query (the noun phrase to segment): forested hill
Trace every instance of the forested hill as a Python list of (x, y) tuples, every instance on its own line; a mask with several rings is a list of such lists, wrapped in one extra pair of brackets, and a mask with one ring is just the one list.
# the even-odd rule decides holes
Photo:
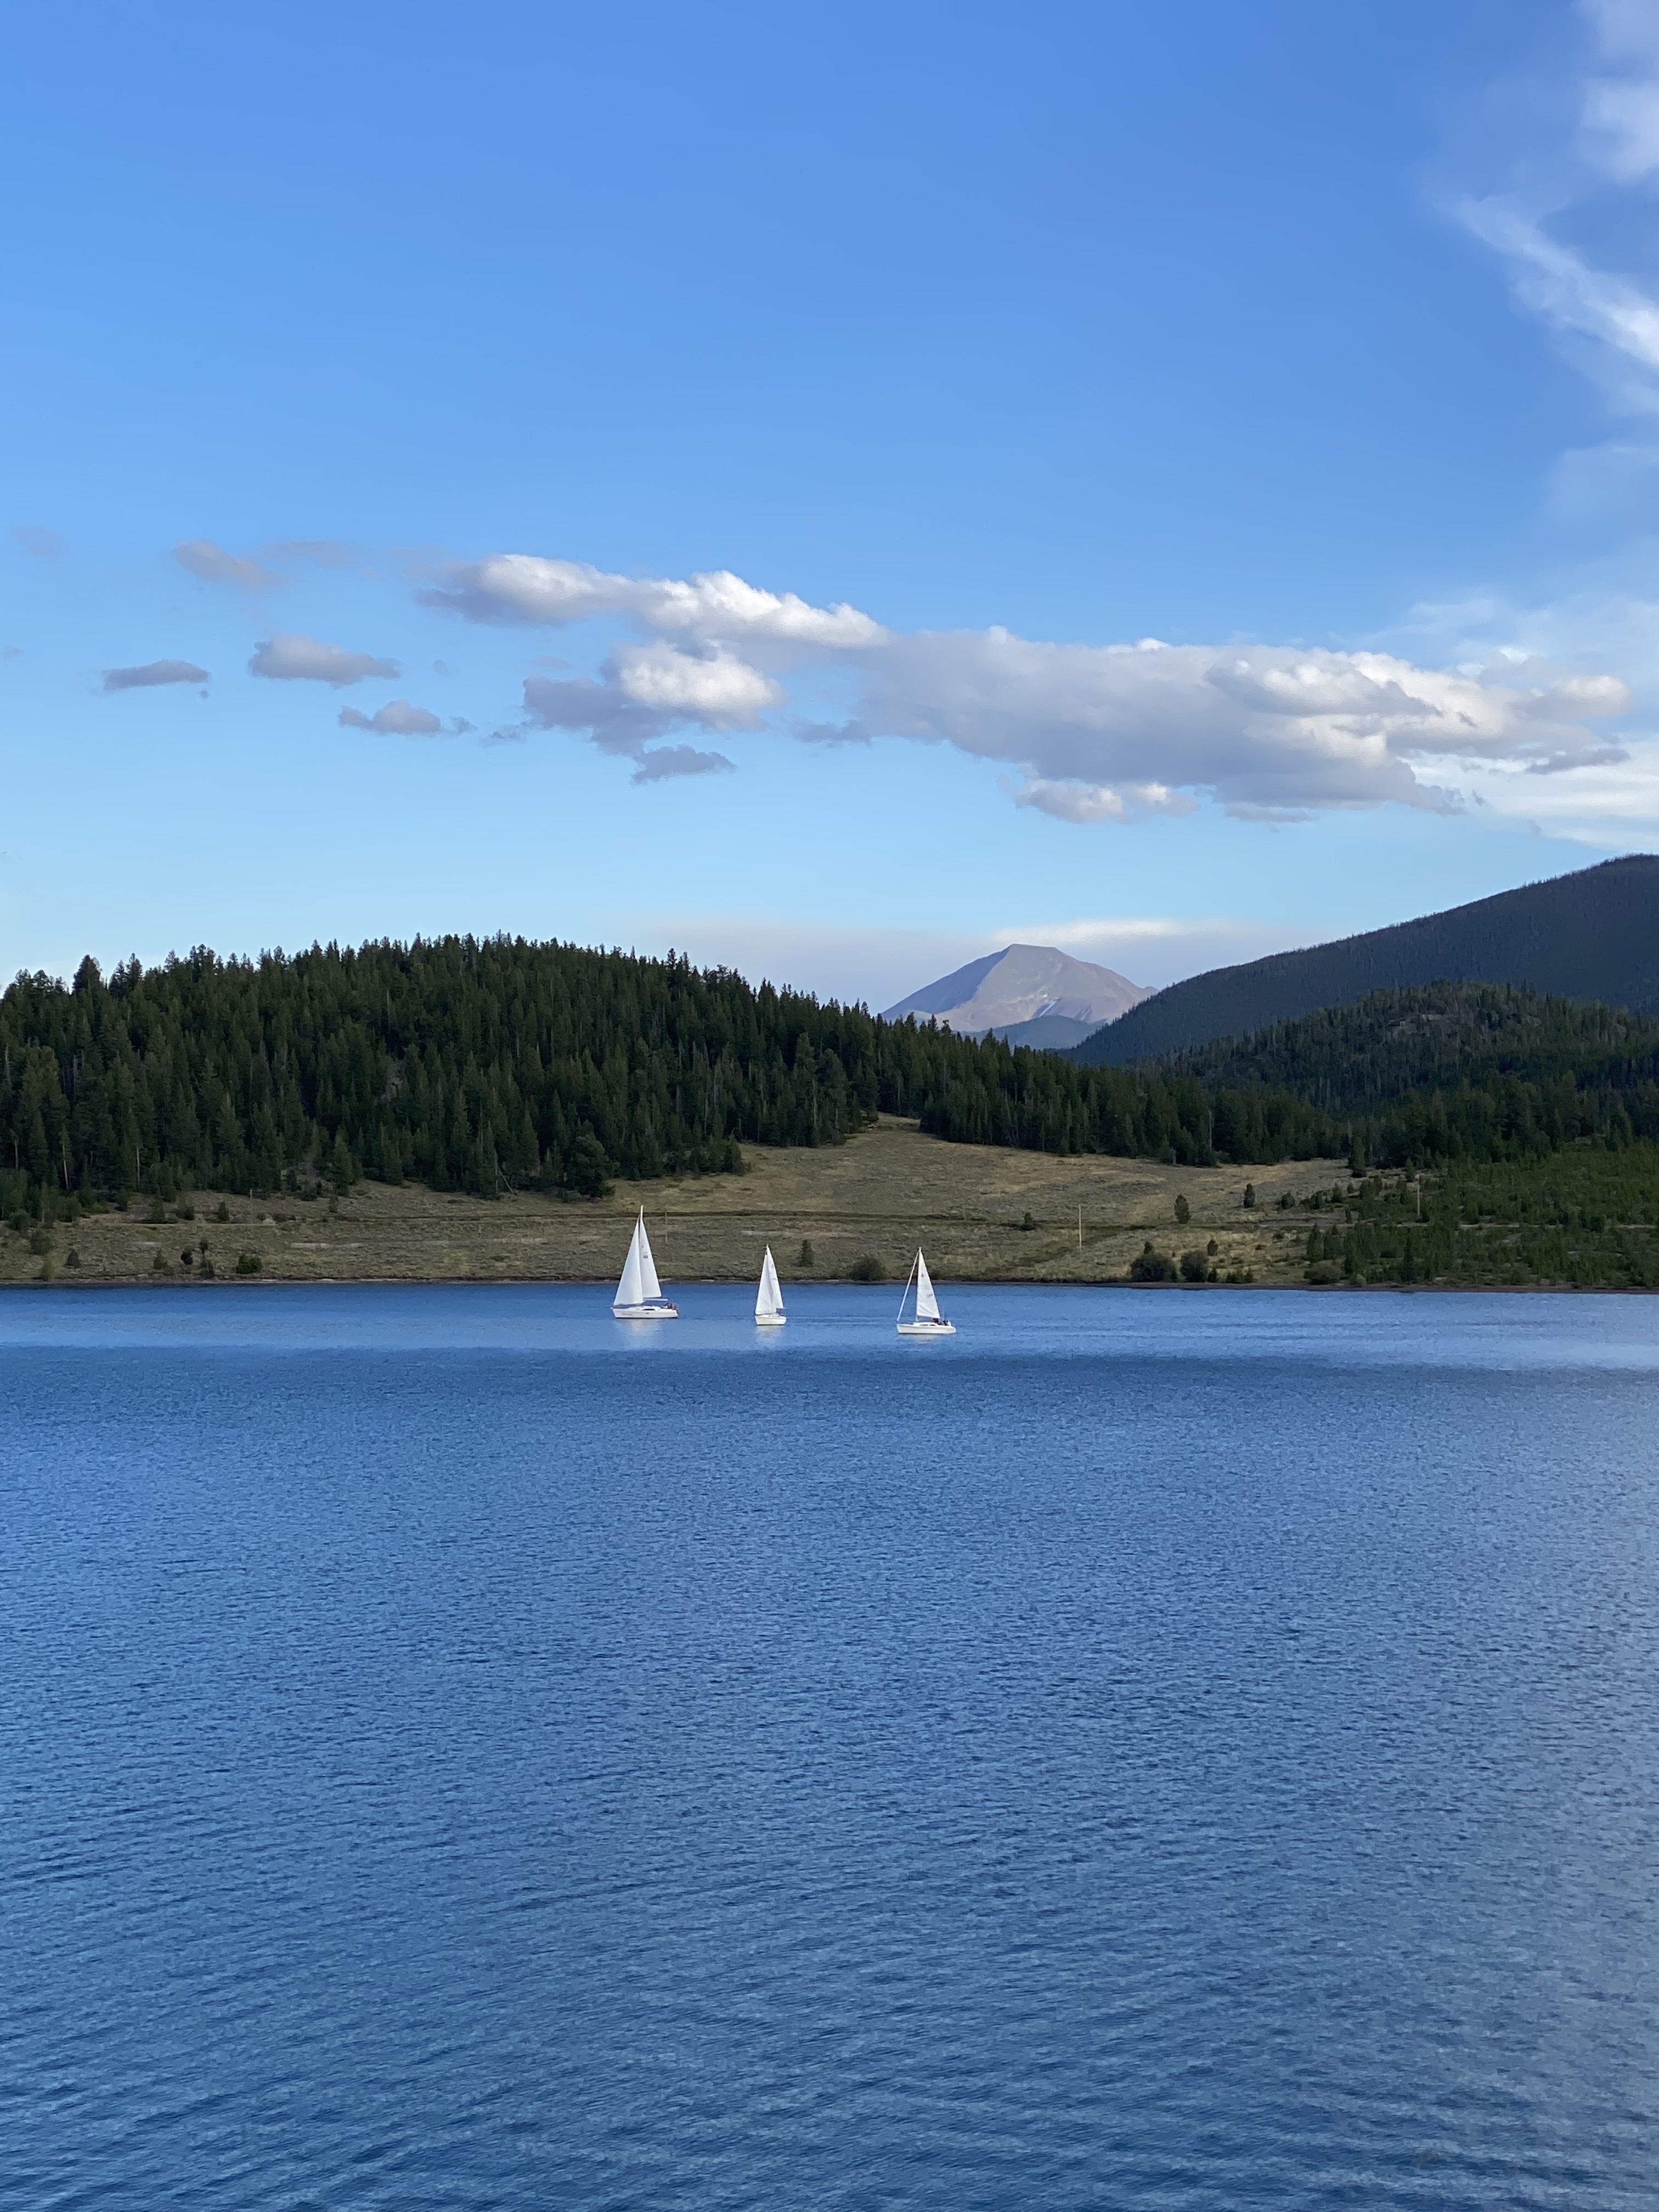
[(1354, 1006), (1333, 1008), (1164, 1059), (1161, 1073), (1195, 1079), (1213, 1092), (1255, 1087), (1290, 1092), (1331, 1113), (1373, 1112), (1414, 1091), (1449, 1091), (1501, 1079), (1547, 1086), (1565, 1082), (1580, 1089), (1622, 1091), (1653, 1080), (1659, 1048), (1659, 1021), (1602, 1005), (1581, 1005), (1504, 985), (1439, 983), (1373, 994)]
[(1285, 1119), (1290, 1097), (1323, 1122), (1327, 1152), (1346, 1148), (1361, 1163), (1415, 1168), (1458, 1159), (1498, 1162), (1543, 1158), (1583, 1141), (1618, 1148), (1637, 1138), (1659, 1140), (1659, 1022), (1605, 1006), (1583, 1006), (1505, 986), (1443, 983), (1376, 994), (1360, 1001), (1157, 1062), (1158, 1078), (1173, 1087), (1194, 1082), (1214, 1102), (1213, 1147), (1239, 1158), (1259, 1157), (1258, 1121)]
[(1079, 1045), (1072, 1056), (1082, 1066), (1122, 1066), (1199, 1047), (1216, 1038), (1244, 1035), (1328, 1007), (1351, 1005), (1374, 991), (1453, 980), (1513, 984), (1572, 1000), (1597, 1001), (1659, 1015), (1659, 858), (1638, 854), (1391, 927), (1191, 977), (1159, 993)]
[(489, 1194), (507, 1187), (595, 1192), (609, 1176), (736, 1168), (738, 1139), (789, 1146), (834, 1142), (866, 1123), (882, 1103), (906, 1111), (913, 1091), (935, 1089), (938, 1054), (975, 1048), (910, 1028), (886, 1031), (870, 1016), (687, 963), (503, 939), (447, 939), (222, 961), (204, 950), (145, 971), (134, 961), (104, 980), (88, 959), (69, 988), (42, 975), (20, 976), (0, 1000), (0, 1167), (8, 1212), (40, 1191), (171, 1194), (185, 1186), (269, 1190), (323, 1175), (341, 1186), (361, 1174)]
[[(812, 1146), (841, 1141), (882, 1111), (913, 1116), (941, 1138), (1063, 1152), (1209, 1158), (1212, 1099), (1193, 1078), (1075, 1068), (1063, 1060), (749, 983), (732, 972), (524, 940), (448, 939), (225, 961), (204, 950), (146, 971), (134, 961), (104, 979), (88, 959), (69, 987), (42, 975), (20, 976), (0, 1000), (0, 1212), (141, 1192), (167, 1199), (185, 1188), (270, 1191), (369, 1176), (488, 1194), (507, 1188), (595, 1194), (610, 1177), (739, 1169), (739, 1143)], [(1328, 1133), (1325, 1118), (1297, 1100), (1253, 1098), (1250, 1127), (1262, 1158), (1316, 1151)]]
[(87, 960), (72, 984), (21, 975), (0, 999), (0, 1213), (65, 1209), (139, 1191), (166, 1200), (186, 1188), (260, 1191), (407, 1178), (484, 1194), (532, 1187), (574, 1195), (598, 1193), (610, 1177), (740, 1169), (740, 1142), (810, 1146), (839, 1142), (884, 1111), (910, 1115), (942, 1139), (1038, 1150), (1243, 1163), (1350, 1152), (1358, 1159), (1395, 1165), (1542, 1157), (1575, 1142), (1659, 1137), (1659, 1027), (1629, 1016), (1476, 985), (1389, 994), (1229, 1044), (1130, 1069), (1095, 1067), (748, 983), (731, 972), (523, 940), (451, 939), (226, 962), (203, 950), (148, 971), (131, 962), (105, 981)]

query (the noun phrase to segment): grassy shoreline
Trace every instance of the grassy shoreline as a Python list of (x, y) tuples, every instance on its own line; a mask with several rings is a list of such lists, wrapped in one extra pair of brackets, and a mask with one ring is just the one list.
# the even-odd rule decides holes
[[(637, 1209), (644, 1206), (663, 1279), (684, 1284), (754, 1281), (769, 1243), (785, 1284), (848, 1279), (855, 1263), (874, 1260), (891, 1281), (903, 1279), (919, 1243), (945, 1283), (1048, 1282), (1126, 1288), (1129, 1267), (1148, 1244), (1172, 1260), (1193, 1252), (1223, 1281), (1249, 1276), (1255, 1287), (1339, 1289), (1357, 1286), (1342, 1261), (1356, 1221), (1389, 1219), (1425, 1235), (1405, 1206), (1415, 1187), (1393, 1184), (1382, 1213), (1363, 1214), (1345, 1163), (1319, 1161), (1200, 1170), (1093, 1155), (1067, 1157), (943, 1143), (894, 1118), (840, 1146), (823, 1150), (744, 1148), (745, 1172), (619, 1184), (605, 1200), (562, 1200), (534, 1193), (487, 1200), (414, 1186), (362, 1182), (337, 1198), (258, 1197), (204, 1190), (165, 1210), (143, 1200), (53, 1227), (46, 1252), (40, 1236), (0, 1228), (0, 1287), (151, 1285), (208, 1279), (213, 1283), (612, 1283)], [(1510, 1231), (1486, 1211), (1498, 1171), (1481, 1171), (1471, 1215), (1445, 1246), (1449, 1260), (1389, 1288), (1621, 1290), (1652, 1287), (1659, 1273), (1659, 1231), (1579, 1214), (1589, 1226)], [(1505, 1218), (1522, 1194), (1534, 1206), (1546, 1178), (1577, 1177), (1589, 1199), (1619, 1164), (1589, 1157), (1524, 1171), (1497, 1209)], [(1377, 1239), (1355, 1247), (1375, 1270)]]
[[(769, 1243), (785, 1282), (846, 1279), (854, 1261), (873, 1256), (890, 1277), (902, 1279), (920, 1243), (943, 1280), (1120, 1282), (1148, 1239), (1171, 1254), (1215, 1241), (1219, 1273), (1253, 1268), (1257, 1280), (1299, 1281), (1303, 1253), (1274, 1205), (1281, 1191), (1336, 1170), (1328, 1162), (1271, 1168), (1194, 1170), (1095, 1156), (1066, 1158), (945, 1143), (899, 1120), (886, 1120), (841, 1146), (817, 1150), (744, 1147), (746, 1172), (619, 1184), (605, 1200), (563, 1200), (532, 1194), (486, 1200), (407, 1185), (359, 1184), (335, 1201), (198, 1191), (158, 1221), (147, 1200), (55, 1227), (49, 1255), (31, 1251), (27, 1237), (0, 1231), (0, 1285), (40, 1280), (44, 1264), (59, 1285), (201, 1279), (203, 1239), (216, 1282), (231, 1279), (244, 1252), (260, 1262), (254, 1281), (614, 1281), (634, 1215), (643, 1204), (664, 1279), (714, 1282), (755, 1279)], [(1261, 1203), (1247, 1210), (1243, 1190), (1253, 1180)], [(1191, 1209), (1187, 1224), (1175, 1218), (1178, 1194)]]

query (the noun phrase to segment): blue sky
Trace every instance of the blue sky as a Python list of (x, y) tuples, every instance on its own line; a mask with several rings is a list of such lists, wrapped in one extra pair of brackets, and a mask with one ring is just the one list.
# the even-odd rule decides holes
[(685, 950), (877, 1005), (1014, 935), (1060, 942), (1145, 981), (1392, 920), (1658, 842), (1659, 495), (1659, 1), (1393, 0), (1393, 4), (889, 5), (827, 9), (371, 6), (13, 10), (1, 35), (0, 744), (0, 965), (69, 970), (77, 959), (471, 928)]

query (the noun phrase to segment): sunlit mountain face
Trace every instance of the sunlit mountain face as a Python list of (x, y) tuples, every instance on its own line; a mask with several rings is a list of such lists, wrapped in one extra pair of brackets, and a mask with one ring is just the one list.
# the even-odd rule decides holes
[(1073, 1045), (1152, 994), (1109, 968), (1075, 958), (1055, 947), (1014, 945), (975, 962), (927, 986), (886, 1010), (888, 1018), (933, 1017), (960, 1034), (979, 1036), (991, 1031), (1013, 1041), (1057, 1048)]

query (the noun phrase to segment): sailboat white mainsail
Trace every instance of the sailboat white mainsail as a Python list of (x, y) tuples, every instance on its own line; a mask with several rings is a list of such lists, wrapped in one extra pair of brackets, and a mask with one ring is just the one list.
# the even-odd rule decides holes
[[(933, 1337), (956, 1334), (954, 1324), (942, 1316), (922, 1251), (919, 1249), (900, 1304), (897, 1332), (908, 1336)], [(913, 1281), (915, 1291), (913, 1317), (908, 1322), (904, 1317), (905, 1302), (908, 1298)]]
[(662, 1301), (661, 1285), (659, 1279), (641, 1208), (636, 1227), (642, 1293), (645, 1302), (655, 1304)]
[(769, 1244), (766, 1249), (758, 1285), (755, 1310), (755, 1322), (760, 1326), (781, 1326), (786, 1321), (781, 1287)]
[(619, 1319), (657, 1319), (678, 1317), (678, 1308), (663, 1297), (641, 1208), (635, 1226), (613, 1302), (613, 1315)]

